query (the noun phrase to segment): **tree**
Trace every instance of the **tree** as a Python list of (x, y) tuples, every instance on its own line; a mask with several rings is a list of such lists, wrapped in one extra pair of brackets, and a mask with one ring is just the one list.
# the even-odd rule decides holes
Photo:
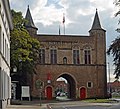
[(18, 76), (22, 76), (23, 80), (22, 82), (25, 84), (26, 81), (25, 76), (26, 78), (27, 74), (31, 74), (36, 73), (35, 70), (37, 63), (38, 65), (39, 57), (38, 58), (39, 49), (40, 45), (38, 40), (30, 36), (27, 30), (25, 29), (24, 24), (26, 21), (23, 17), (21, 12), (16, 12), (13, 10), (11, 10), (13, 19), (13, 22), (14, 28), (11, 32), (11, 40), (10, 38), (11, 44), (11, 52), (10, 56), (11, 54), (10, 60), (11, 58), (11, 73), (12, 71), (12, 70), (15, 66), (17, 69), (17, 74)]
[[(112, 54), (112, 55), (114, 59), (113, 59), (115, 67), (114, 75), (115, 74), (116, 75), (115, 78), (118, 79), (119, 79), (120, 73), (120, 36), (119, 36), (114, 40), (113, 39), (112, 43), (107, 51), (108, 56), (109, 55)], [(115, 0), (114, 4), (116, 4), (114, 5), (120, 8), (120, 0)], [(120, 16), (120, 10), (116, 12), (118, 13), (115, 14), (116, 18), (119, 14)], [(117, 28), (116, 30), (119, 34), (120, 32), (120, 28)], [(119, 18), (118, 25), (120, 23), (120, 19)]]

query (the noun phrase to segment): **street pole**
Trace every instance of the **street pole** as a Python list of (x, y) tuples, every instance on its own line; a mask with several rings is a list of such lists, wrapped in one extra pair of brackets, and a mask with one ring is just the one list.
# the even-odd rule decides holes
[(111, 90), (110, 89), (110, 63), (108, 61), (108, 68), (109, 80), (109, 94)]
[(40, 96), (40, 107), (42, 104), (41, 100), (42, 94), (42, 92), (43, 88), (42, 90), (43, 86), (43, 82), (42, 82), (39, 80), (38, 79), (35, 83), (36, 90), (37, 88), (40, 94), (39, 98)]
[(40, 106), (42, 106), (41, 99), (41, 88), (40, 91)]
[(40, 106), (42, 106), (41, 97), (42, 88), (40, 88)]

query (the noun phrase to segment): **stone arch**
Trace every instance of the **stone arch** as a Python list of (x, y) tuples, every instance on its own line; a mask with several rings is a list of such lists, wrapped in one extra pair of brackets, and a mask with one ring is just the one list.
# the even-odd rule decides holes
[(68, 83), (68, 98), (73, 99), (77, 98), (76, 97), (76, 80), (73, 75), (72, 75), (68, 73), (63, 73), (59, 75), (56, 79), (57, 81), (57, 78), (62, 77), (66, 79)]
[(83, 45), (83, 49), (90, 49), (91, 51), (92, 47), (92, 46), (88, 44), (84, 44), (86, 45)]

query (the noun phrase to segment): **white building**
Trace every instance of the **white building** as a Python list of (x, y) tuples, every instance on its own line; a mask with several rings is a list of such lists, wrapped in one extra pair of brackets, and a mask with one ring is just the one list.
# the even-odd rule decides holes
[(13, 29), (11, 14), (9, 2), (9, 0), (0, 0), (0, 109), (5, 109), (5, 108), (9, 103), (11, 96), (11, 85), (10, 70), (10, 30)]

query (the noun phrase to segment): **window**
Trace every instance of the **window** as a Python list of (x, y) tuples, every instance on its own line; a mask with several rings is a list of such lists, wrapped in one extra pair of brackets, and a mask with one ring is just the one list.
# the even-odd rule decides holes
[(3, 56), (4, 54), (4, 49), (5, 51), (4, 46), (4, 32), (3, 35)]
[(6, 60), (8, 61), (8, 53), (9, 55), (8, 50), (8, 43), (7, 46), (6, 57), (7, 59)]
[(40, 59), (40, 64), (45, 64), (45, 50), (44, 49), (40, 49), (39, 55)]
[(51, 64), (57, 64), (57, 50), (53, 49), (52, 48), (50, 52), (51, 58)]
[(1, 51), (1, 44), (2, 40), (1, 35), (1, 25), (0, 28), (0, 53)]
[(2, 99), (2, 87), (1, 89), (2, 85), (2, 76), (1, 78), (2, 74), (1, 67), (0, 68), (0, 99)]
[(8, 63), (10, 66), (10, 48), (8, 48)]
[(67, 64), (67, 58), (65, 56), (63, 59), (63, 64)]
[(91, 61), (90, 50), (84, 50), (84, 60), (85, 64), (91, 64)]
[(92, 88), (93, 87), (93, 83), (91, 82), (87, 82), (87, 86), (88, 88)]
[(73, 64), (79, 64), (80, 63), (79, 58), (79, 50), (73, 50)]
[(2, 11), (2, 18), (4, 22), (4, 13)]
[(0, 15), (1, 13), (1, 3), (0, 5)]
[(5, 40), (5, 57), (6, 59), (7, 51), (7, 47), (6, 38)]

